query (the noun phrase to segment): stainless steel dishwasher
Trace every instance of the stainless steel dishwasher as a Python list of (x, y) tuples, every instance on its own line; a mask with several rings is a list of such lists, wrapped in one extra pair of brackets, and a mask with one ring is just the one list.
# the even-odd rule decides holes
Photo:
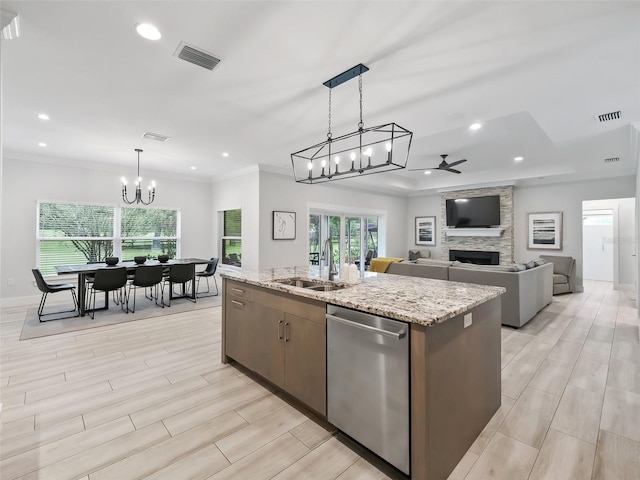
[(410, 474), (409, 381), (409, 324), (332, 305), (327, 305), (327, 406), (328, 420), (339, 429), (369, 449), (406, 474)]

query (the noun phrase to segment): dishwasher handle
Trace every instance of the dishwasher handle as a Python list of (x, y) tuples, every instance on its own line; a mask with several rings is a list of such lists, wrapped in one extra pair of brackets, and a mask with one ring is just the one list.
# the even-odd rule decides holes
[(362, 329), (368, 331), (372, 333), (378, 334), (389, 337), (399, 340), (405, 337), (408, 329), (404, 328), (398, 332), (390, 331), (374, 327), (368, 325), (353, 321), (327, 313), (326, 318), (348, 326), (357, 328)]

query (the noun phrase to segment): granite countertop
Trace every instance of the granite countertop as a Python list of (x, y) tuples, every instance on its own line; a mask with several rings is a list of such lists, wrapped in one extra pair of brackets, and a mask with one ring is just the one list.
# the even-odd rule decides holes
[[(506, 291), (503, 287), (489, 286), (391, 274), (365, 272), (365, 276), (356, 283), (349, 283), (339, 281), (329, 282), (326, 267), (310, 266), (276, 268), (257, 271), (222, 272), (222, 277), (258, 286), (292, 294), (403, 321), (429, 326), (443, 322), (493, 298), (497, 297)], [(331, 291), (316, 291), (276, 282), (287, 278), (322, 280), (328, 283), (348, 284), (347, 288)]]

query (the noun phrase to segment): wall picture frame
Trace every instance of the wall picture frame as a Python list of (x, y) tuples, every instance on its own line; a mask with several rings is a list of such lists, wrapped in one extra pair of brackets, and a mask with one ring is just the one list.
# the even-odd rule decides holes
[(562, 250), (562, 212), (533, 212), (528, 214), (528, 249), (539, 249)]
[(296, 212), (280, 211), (273, 211), (272, 220), (272, 240), (294, 240), (296, 237)]
[(435, 233), (436, 220), (436, 216), (423, 216), (419, 217), (415, 217), (415, 244), (417, 245), (436, 246), (436, 231)]

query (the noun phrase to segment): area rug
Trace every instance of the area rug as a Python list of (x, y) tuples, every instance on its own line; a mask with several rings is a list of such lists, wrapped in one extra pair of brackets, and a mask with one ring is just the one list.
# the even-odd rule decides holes
[[(111, 302), (108, 310), (100, 310), (96, 312), (94, 320), (90, 316), (55, 319), (69, 314), (52, 315), (47, 317), (48, 322), (39, 322), (36, 308), (28, 309), (20, 338), (20, 340), (24, 340), (99, 327), (167, 315), (182, 313), (196, 310), (221, 306), (222, 300), (221, 295), (198, 298), (196, 303), (183, 299), (176, 299), (171, 303), (171, 307), (162, 308), (140, 295), (136, 300), (136, 312), (127, 314)], [(69, 310), (69, 306), (61, 305), (53, 305), (44, 311), (58, 311)]]

